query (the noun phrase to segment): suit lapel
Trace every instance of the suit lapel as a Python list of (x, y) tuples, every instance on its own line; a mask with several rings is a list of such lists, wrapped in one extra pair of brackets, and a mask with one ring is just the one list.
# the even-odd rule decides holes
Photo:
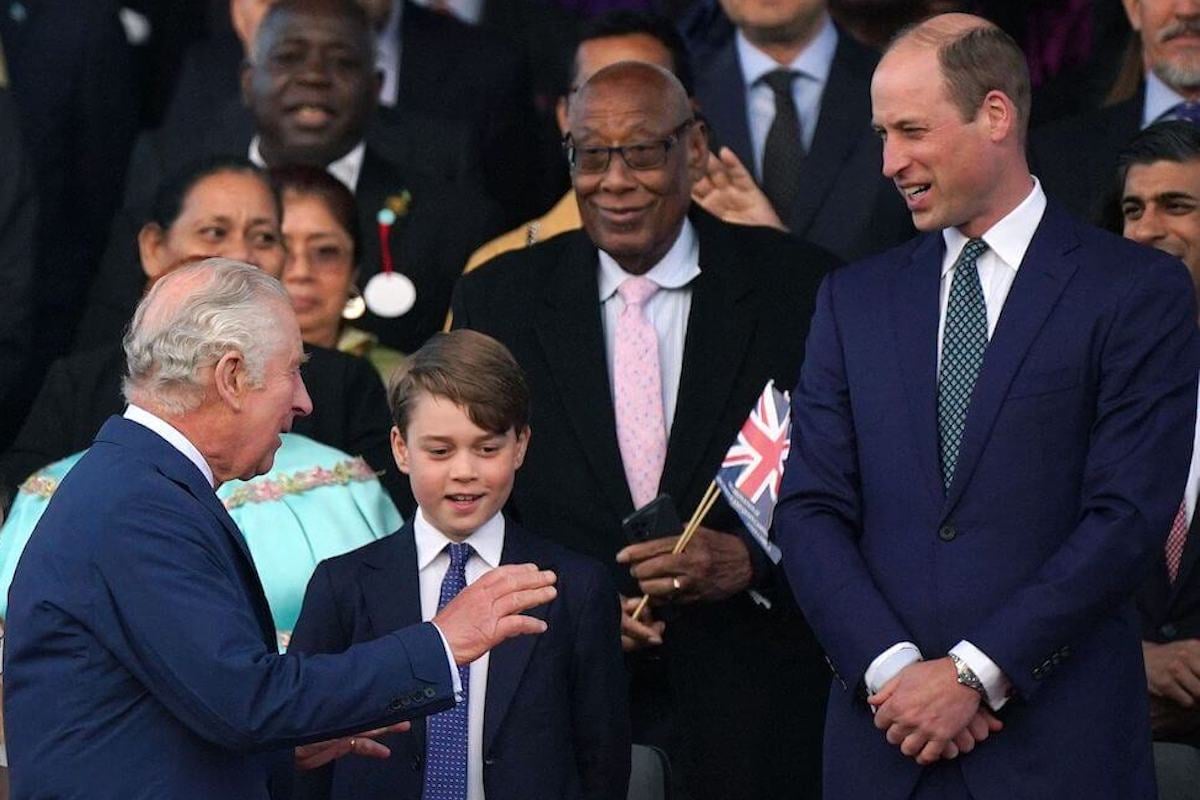
[(893, 273), (891, 323), (909, 414), (909, 427), (912, 431), (920, 475), (936, 507), (942, 505), (944, 494), (938, 451), (938, 432), (936, 418), (936, 343), (939, 318), (939, 295), (944, 245), (941, 235), (932, 234), (926, 236), (913, 253), (910, 261)]
[[(531, 655), (541, 637), (537, 636), (520, 636), (503, 642), (491, 651), (489, 659), (487, 687), (485, 701), (483, 729), (483, 753), (489, 752), (516, 693)], [(506, 518), (505, 523), (506, 531), (500, 564), (535, 563), (542, 568), (553, 568), (554, 564), (543, 558), (530, 546), (529, 535)], [(546, 621), (550, 605), (539, 606), (523, 613)], [(547, 632), (541, 636), (553, 635)]]
[[(422, 621), (417, 559), (413, 527), (411, 520), (398, 531), (384, 540), (390, 543), (386, 547), (375, 549), (370, 560), (364, 562), (360, 572), (359, 583), (362, 600), (370, 625), (372, 636), (376, 638)], [(424, 753), (426, 730), (424, 718), (413, 720), (410, 733), (414, 738), (415, 752)]]
[(747, 116), (744, 77), (737, 58), (734, 41), (731, 37), (728, 43), (715, 53), (707, 71), (709, 78), (706, 87), (701, 87), (697, 94), (704, 97), (703, 113), (712, 128), (716, 144), (726, 146), (733, 150), (750, 171), (756, 174)]
[[(699, 241), (700, 274), (693, 283), (675, 415), (671, 428), (660, 491), (670, 494), (677, 504), (689, 501), (688, 490), (696, 485), (696, 473), (710, 444), (710, 435), (727, 406), (757, 324), (758, 315), (747, 309), (753, 298), (753, 287), (746, 282), (738, 268), (736, 251), (722, 240), (718, 222), (698, 211), (691, 215)], [(690, 509), (678, 508), (681, 514), (691, 514)], [(727, 448), (733, 442), (721, 443)]]
[(825, 197), (842, 174), (843, 165), (862, 139), (871, 118), (870, 98), (867, 89), (871, 74), (869, 60), (864, 73), (857, 45), (845, 33), (839, 33), (839, 42), (824, 91), (818, 121), (805, 120), (802, 124), (816, 124), (812, 147), (801, 165), (804, 187), (792, 208), (781, 213), (794, 235), (803, 237), (824, 204)]
[[(590, 468), (598, 491), (620, 517), (632, 512), (632, 500), (624, 478), (624, 471), (618, 447), (608, 372), (597, 277), (598, 263), (596, 250), (583, 232), (575, 232), (563, 263), (550, 272), (544, 294), (544, 305), (537, 311), (536, 335), (548, 362), (548, 368), (562, 401), (563, 411), (579, 440), (584, 460)], [(613, 534), (619, 539), (619, 530)]]
[(986, 349), (983, 364), (972, 397), (960, 447), (956, 471), (942, 513), (948, 515), (961, 495), (982, 452), (1008, 389), (1027, 352), (1077, 267), (1076, 262), (1068, 254), (1079, 246), (1070, 218), (1048, 205), (1007, 297), (993, 336)]

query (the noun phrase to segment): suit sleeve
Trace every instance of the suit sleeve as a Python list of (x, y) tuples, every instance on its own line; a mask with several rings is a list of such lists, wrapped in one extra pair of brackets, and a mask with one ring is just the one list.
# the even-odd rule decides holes
[(998, 664), (1024, 697), (1031, 698), (1042, 684), (1036, 676), (1038, 662), (1078, 638), (1103, 615), (1110, 614), (1137, 589), (1151, 561), (1159, 556), (1181, 498), (1188, 469), (1196, 414), (1197, 371), (1200, 366), (1200, 344), (1193, 290), (1183, 266), (1173, 260), (1156, 260), (1115, 310), (1114, 320), (1099, 347), (1100, 377), (1093, 425), (1082, 484), (1082, 503), (1078, 525), (1026, 584), (1001, 603), (997, 611), (963, 636)]
[(628, 791), (631, 749), (627, 680), (623, 656), (620, 646), (620, 609), (617, 592), (604, 569), (596, 564), (592, 570), (575, 622), (573, 662), (573, 733), (578, 772), (581, 777), (582, 797), (592, 800), (611, 800), (625, 797)]
[[(346, 735), (442, 710), (453, 705), (453, 684), (439, 632), (430, 624), (414, 625), (332, 655), (277, 654), (264, 647), (264, 633), (246, 596), (246, 577), (239, 579), (226, 551), (212, 540), (230, 533), (214, 526), (211, 509), (180, 501), (180, 495), (144, 492), (115, 516), (108, 535), (112, 543), (97, 556), (98, 587), (93, 598), (93, 627), (102, 642), (170, 712), (200, 737), (234, 751), (270, 750)], [(151, 630), (151, 638), (137, 635)]]
[(798, 602), (844, 687), (858, 688), (870, 663), (890, 646), (913, 638), (877, 587), (857, 547), (863, 513), (856, 438), (835, 304), (836, 271), (822, 282), (808, 338), (805, 359), (792, 400), (792, 441), (776, 511), (775, 528), (786, 574)]

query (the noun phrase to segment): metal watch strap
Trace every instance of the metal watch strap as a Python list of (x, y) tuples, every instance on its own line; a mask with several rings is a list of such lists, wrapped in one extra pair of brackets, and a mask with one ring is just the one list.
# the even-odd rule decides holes
[(987, 695), (986, 690), (981, 680), (973, 670), (955, 653), (949, 653), (949, 657), (955, 665), (957, 682), (979, 693), (985, 702), (987, 702)]

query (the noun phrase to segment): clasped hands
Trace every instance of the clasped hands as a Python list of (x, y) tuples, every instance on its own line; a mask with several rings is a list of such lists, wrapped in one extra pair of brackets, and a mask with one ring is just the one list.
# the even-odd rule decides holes
[(636, 621), (631, 617), (641, 598), (622, 598), (622, 647), (627, 652), (661, 644), (666, 624), (654, 617), (653, 606), (668, 603), (683, 604), (717, 601), (731, 596), (747, 588), (753, 579), (749, 552), (742, 538), (700, 526), (682, 554), (672, 553), (679, 536), (666, 537), (628, 546), (617, 553), (617, 563), (630, 565), (630, 573), (638, 582), (640, 590), (650, 596), (650, 603)]
[(875, 694), (868, 698), (868, 702), (875, 710), (874, 725), (886, 734), (887, 741), (922, 765), (929, 765), (940, 759), (952, 759), (970, 752), (990, 735), (1001, 730), (1004, 725), (983, 704), (979, 692), (958, 683), (955, 665), (948, 656), (937, 660), (917, 662), (904, 668)]
[[(551, 602), (556, 596), (554, 571), (539, 570), (535, 564), (503, 565), (486, 573), (459, 593), (432, 620), (445, 640), (457, 665), (471, 663), (506, 639), (521, 635), (538, 634), (548, 629), (544, 621), (521, 613), (532, 608)], [(410, 730), (410, 722), (401, 722), (351, 736), (295, 747), (294, 760), (297, 770), (312, 770), (348, 754), (383, 759), (390, 756), (390, 749), (375, 739), (385, 734)]]

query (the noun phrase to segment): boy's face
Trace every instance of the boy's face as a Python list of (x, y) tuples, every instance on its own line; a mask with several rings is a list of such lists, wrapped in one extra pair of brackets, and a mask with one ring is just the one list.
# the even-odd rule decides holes
[(391, 433), (393, 453), (399, 469), (410, 476), (413, 493), (427, 520), (451, 540), (462, 542), (501, 509), (511, 493), (515, 472), (522, 465), (529, 436), (528, 428), (518, 434), (511, 429), (503, 434), (492, 433), (476, 426), (464, 408), (443, 397), (421, 393), (414, 401), (406, 433), (393, 428)]

